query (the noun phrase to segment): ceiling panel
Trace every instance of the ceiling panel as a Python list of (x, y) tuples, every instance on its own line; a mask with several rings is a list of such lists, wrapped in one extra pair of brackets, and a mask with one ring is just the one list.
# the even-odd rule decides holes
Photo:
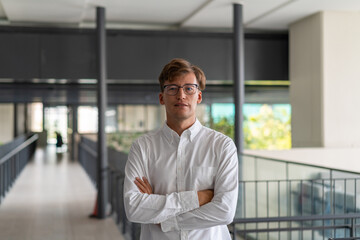
[[(214, 1), (184, 24), (185, 27), (205, 27), (228, 28), (232, 28), (233, 14), (233, 1), (223, 0), (221, 1)], [(250, 22), (275, 8), (282, 5), (289, 0), (270, 0), (266, 1), (262, 0), (244, 0), (243, 3), (243, 10), (244, 14), (243, 18), (245, 25)]]
[(272, 29), (287, 29), (290, 24), (317, 12), (322, 11), (343, 11), (360, 12), (360, 0), (315, 0), (299, 0), (297, 1), (290, 1), (290, 3), (285, 6), (258, 20), (247, 26), (247, 27), (251, 28)]
[(26, 0), (2, 0), (3, 7), (8, 17), (11, 22), (30, 22), (53, 23), (78, 23), (82, 18), (84, 9), (86, 5), (86, 0), (63, 0), (59, 1), (41, 0), (32, 1)]
[(98, 5), (106, 7), (107, 11), (106, 13), (108, 21), (112, 22), (129, 23), (152, 23), (175, 24), (188, 17), (194, 11), (207, 1), (205, 0), (198, 1), (188, 0), (177, 1), (161, 0), (154, 0), (150, 1), (146, 0), (110, 0), (106, 1), (96, 0), (92, 0), (88, 5), (88, 7), (84, 16), (84, 21), (95, 21), (95, 6)]
[(201, 11), (184, 23), (182, 27), (207, 27), (224, 28), (222, 27), (228, 28), (232, 26), (232, 4), (228, 1), (213, 1)]

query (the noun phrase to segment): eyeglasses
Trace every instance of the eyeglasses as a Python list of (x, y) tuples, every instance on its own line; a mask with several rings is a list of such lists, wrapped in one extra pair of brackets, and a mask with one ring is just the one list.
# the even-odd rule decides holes
[(184, 93), (187, 95), (192, 95), (196, 93), (196, 90), (200, 87), (196, 84), (184, 84), (183, 86), (179, 86), (174, 84), (170, 84), (168, 85), (164, 85), (164, 92), (168, 95), (173, 96), (177, 94), (180, 88), (183, 88)]

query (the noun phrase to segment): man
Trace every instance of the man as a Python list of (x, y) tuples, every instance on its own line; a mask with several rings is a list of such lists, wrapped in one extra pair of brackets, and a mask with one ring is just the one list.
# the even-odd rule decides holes
[(182, 239), (200, 239), (213, 240), (231, 239), (228, 229), (226, 225), (232, 222), (236, 208), (238, 189), (238, 161), (236, 147), (230, 138), (220, 133), (205, 127), (196, 119), (196, 107), (202, 100), (202, 91), (205, 87), (205, 75), (201, 69), (182, 59), (174, 59), (164, 67), (159, 78), (161, 90), (159, 97), (160, 104), (164, 105), (166, 110), (166, 122), (161, 129), (147, 134), (141, 137), (134, 142), (130, 150), (125, 170), (124, 197), (126, 214), (130, 221), (141, 223), (141, 240)]

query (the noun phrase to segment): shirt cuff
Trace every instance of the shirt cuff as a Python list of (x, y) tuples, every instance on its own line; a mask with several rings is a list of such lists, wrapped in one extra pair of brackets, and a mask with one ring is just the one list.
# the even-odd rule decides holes
[(161, 223), (161, 228), (163, 232), (175, 231), (180, 229), (178, 225), (178, 223), (176, 217), (171, 217), (173, 218), (170, 218)]
[(199, 203), (198, 196), (196, 191), (184, 191), (186, 192), (181, 192), (179, 193), (180, 197), (181, 206), (184, 212), (190, 211), (199, 207)]

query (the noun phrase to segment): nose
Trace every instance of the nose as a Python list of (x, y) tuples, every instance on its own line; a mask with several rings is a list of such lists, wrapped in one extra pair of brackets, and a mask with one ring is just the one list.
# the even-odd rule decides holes
[(184, 99), (186, 95), (184, 91), (184, 88), (182, 87), (180, 88), (179, 89), (179, 90), (177, 94), (177, 98), (180, 99)]

